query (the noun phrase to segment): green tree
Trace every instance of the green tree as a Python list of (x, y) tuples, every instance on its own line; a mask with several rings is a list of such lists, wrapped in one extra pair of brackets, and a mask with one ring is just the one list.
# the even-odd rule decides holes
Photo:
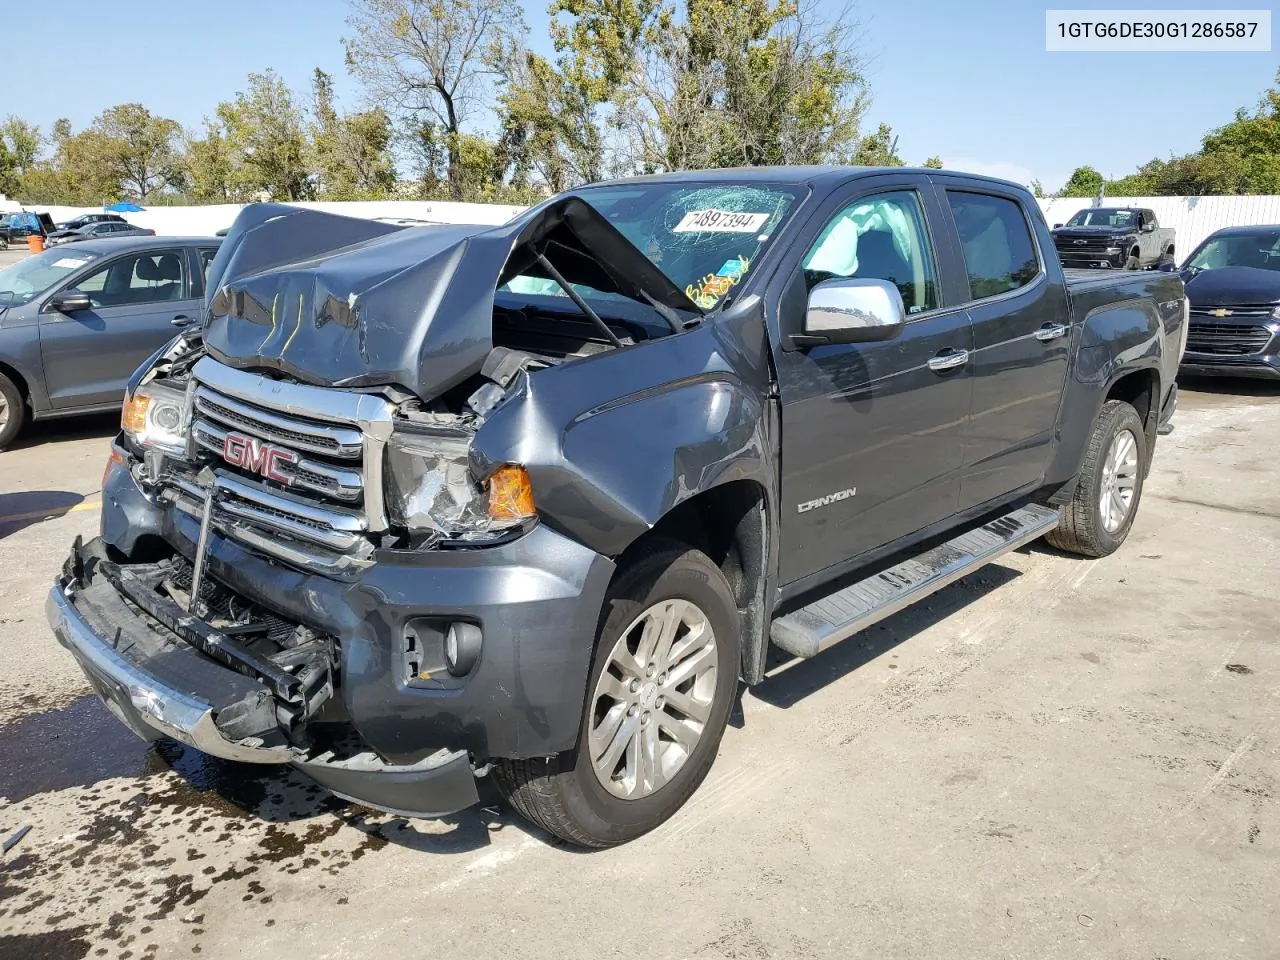
[(683, 0), (678, 6), (658, 7), (648, 14), (631, 82), (621, 90), (615, 126), (624, 133), (622, 163), (640, 171), (758, 164), (822, 162), (849, 156), (858, 140), (858, 124), (867, 104), (866, 87), (856, 46), (856, 21), (843, 10), (820, 16), (814, 0)]
[(1254, 111), (1238, 110), (1232, 121), (1208, 133), (1202, 143), (1200, 173), (1204, 183), (1215, 193), (1244, 194), (1280, 194), (1280, 69), (1275, 78), (1276, 86), (1265, 91)]
[(851, 161), (854, 165), (865, 166), (902, 166), (903, 162), (897, 151), (897, 138), (893, 133), (890, 125), (882, 122), (874, 133), (864, 136), (858, 144)]
[(226, 147), (234, 159), (229, 176), (230, 189), (240, 195), (264, 192), (274, 199), (286, 201), (308, 199), (313, 193), (310, 173), (306, 161), (308, 150), (303, 114), (291, 90), (274, 70), (269, 68), (263, 72), (248, 74), (248, 91), (237, 92), (233, 101), (220, 103), (216, 111), (217, 119), (224, 131)]
[(361, 113), (343, 116), (337, 112), (331, 76), (317, 67), (313, 76), (313, 120), (311, 139), (319, 195), (326, 199), (345, 200), (382, 198), (389, 196), (395, 184), (395, 170), (390, 151), (392, 132), (390, 118), (380, 107)]
[(932, 169), (942, 169), (944, 165), (940, 156), (934, 155), (936, 156), (931, 157), (924, 162), (924, 167)]
[(346, 22), (355, 33), (344, 40), (347, 68), (364, 83), (376, 101), (392, 110), (411, 134), (411, 142), (422, 145), (422, 130), (430, 131), (430, 143), (442, 147), (447, 167), (446, 180), (455, 199), (462, 197), (462, 139), (466, 122), (477, 106), (486, 102), (500, 49), (524, 35), (522, 10), (517, 0), (352, 0), (353, 12)]
[(637, 52), (658, 6), (658, 0), (552, 0), (549, 6), (552, 39), (557, 56), (554, 64), (511, 40), (499, 50), (505, 81), (500, 99), (504, 133), (499, 146), (516, 182), (522, 182), (534, 169), (554, 191), (569, 185), (600, 180), (608, 174), (607, 130), (617, 106), (638, 68)]
[(154, 115), (140, 103), (127, 103), (110, 108), (97, 117), (89, 131), (94, 134), (93, 150), (97, 153), (96, 161), (104, 165), (103, 174), (113, 186), (113, 192), (143, 200), (153, 193), (182, 183), (184, 172), (179, 146), (181, 128), (176, 121)]
[(1071, 197), (1096, 197), (1103, 185), (1104, 179), (1103, 175), (1091, 166), (1080, 166), (1074, 171), (1059, 193), (1060, 196)]
[(233, 202), (243, 199), (232, 187), (233, 159), (221, 124), (205, 117), (203, 138), (188, 135), (185, 152), (187, 194), (190, 199), (198, 203), (222, 203)]
[(19, 178), (16, 172), (16, 162), (12, 152), (4, 140), (0, 137), (0, 194), (7, 196), (13, 196), (18, 192)]
[(11, 114), (0, 126), (0, 156), (7, 156), (12, 174), (18, 178), (34, 168), (40, 148), (43, 143), (39, 128)]
[(1030, 189), (1033, 196), (1038, 199), (1043, 199), (1047, 196), (1041, 183), (1038, 179), (1033, 179), (1030, 184)]

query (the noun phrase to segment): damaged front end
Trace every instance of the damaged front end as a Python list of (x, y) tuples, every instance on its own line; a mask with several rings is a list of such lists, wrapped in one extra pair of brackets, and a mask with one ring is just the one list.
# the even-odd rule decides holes
[[(48, 600), (48, 619), (110, 709), (142, 737), (168, 736), (227, 760), (293, 764), (338, 795), (407, 815), (435, 815), (467, 807), (477, 797), (473, 773), (494, 759), (554, 756), (576, 744), (593, 639), (614, 563), (553, 524), (541, 523), (525, 459), (510, 443), (481, 444), (486, 423), (503, 410), (507, 436), (514, 428), (532, 447), (560, 426), (520, 422), (537, 372), (685, 328), (701, 312), (587, 205), (571, 197), (509, 227), (395, 234), (395, 228), (262, 205), (242, 213), (210, 271), (206, 324), (178, 338), (134, 376), (104, 482), (101, 539), (77, 545)], [(648, 334), (625, 316), (503, 306), (494, 295), (515, 274), (589, 283), (656, 317), (661, 332)]]

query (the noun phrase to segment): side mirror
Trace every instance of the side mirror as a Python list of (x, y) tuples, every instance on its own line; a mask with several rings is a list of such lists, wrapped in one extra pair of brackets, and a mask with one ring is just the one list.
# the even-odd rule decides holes
[(906, 312), (900, 292), (892, 283), (877, 279), (831, 279), (818, 284), (810, 291), (802, 335), (792, 338), (799, 347), (833, 343), (869, 342), (887, 340), (897, 336), (906, 323)]
[(1062, 227), (1064, 225), (1061, 223), (1057, 223), (1053, 225), (1053, 229), (1058, 229)]
[(1142, 228), (1142, 232), (1147, 233), (1155, 232), (1156, 226), (1155, 222), (1148, 221), (1143, 224)]
[(1171, 273), (1178, 272), (1179, 268), (1176, 262), (1171, 260), (1158, 262), (1156, 269), (1161, 272), (1167, 272)]
[(79, 290), (71, 288), (54, 295), (48, 303), (48, 308), (64, 313), (91, 310), (91, 303), (88, 294)]

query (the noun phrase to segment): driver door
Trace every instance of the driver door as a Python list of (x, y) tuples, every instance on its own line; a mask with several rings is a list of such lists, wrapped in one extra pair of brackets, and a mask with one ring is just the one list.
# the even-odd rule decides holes
[(40, 341), (47, 391), (53, 408), (104, 406), (122, 401), (126, 383), (139, 364), (176, 334), (179, 326), (199, 314), (199, 302), (193, 298), (186, 251), (179, 247), (151, 249), (115, 258), (74, 284), (90, 296), (91, 309), (62, 314), (47, 304), (40, 313)]
[(826, 344), (776, 352), (782, 419), (780, 576), (784, 585), (811, 578), (815, 583), (850, 567), (856, 558), (955, 514), (959, 497), (963, 433), (968, 421), (972, 388), (969, 358), (973, 335), (967, 312), (944, 302), (938, 271), (942, 213), (927, 179), (907, 175), (861, 180), (830, 217), (801, 263), (807, 288), (832, 277), (884, 279), (896, 284), (902, 296), (908, 319), (898, 336), (881, 342)]

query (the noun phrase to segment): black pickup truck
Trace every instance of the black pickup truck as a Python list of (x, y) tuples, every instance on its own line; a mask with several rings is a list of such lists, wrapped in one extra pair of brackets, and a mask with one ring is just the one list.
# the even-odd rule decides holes
[(1153, 210), (1142, 208), (1093, 207), (1076, 212), (1065, 224), (1054, 225), (1053, 238), (1062, 262), (1065, 267), (1144, 269), (1173, 263), (1175, 255), (1175, 230), (1160, 227)]
[(1159, 429), (1171, 415), (1187, 320), (1181, 279), (1163, 272), (1065, 277), (1041, 214), (1024, 188), (991, 179), (918, 169), (763, 168), (676, 174), (591, 185), (548, 200), (503, 226), (414, 229), (265, 204), (245, 209), (211, 265), (203, 325), (185, 331), (134, 375), (104, 481), (101, 537), (75, 545), (47, 600), (49, 622), (111, 709), (141, 737), (168, 736), (232, 761), (292, 764), (337, 794), (404, 815), (437, 815), (469, 807), (486, 775), (519, 812), (571, 843), (601, 847), (635, 838), (676, 812), (709, 772), (739, 685), (764, 678), (769, 644), (806, 658), (1041, 535), (1060, 548), (1096, 558), (1120, 547), (1133, 523)]

